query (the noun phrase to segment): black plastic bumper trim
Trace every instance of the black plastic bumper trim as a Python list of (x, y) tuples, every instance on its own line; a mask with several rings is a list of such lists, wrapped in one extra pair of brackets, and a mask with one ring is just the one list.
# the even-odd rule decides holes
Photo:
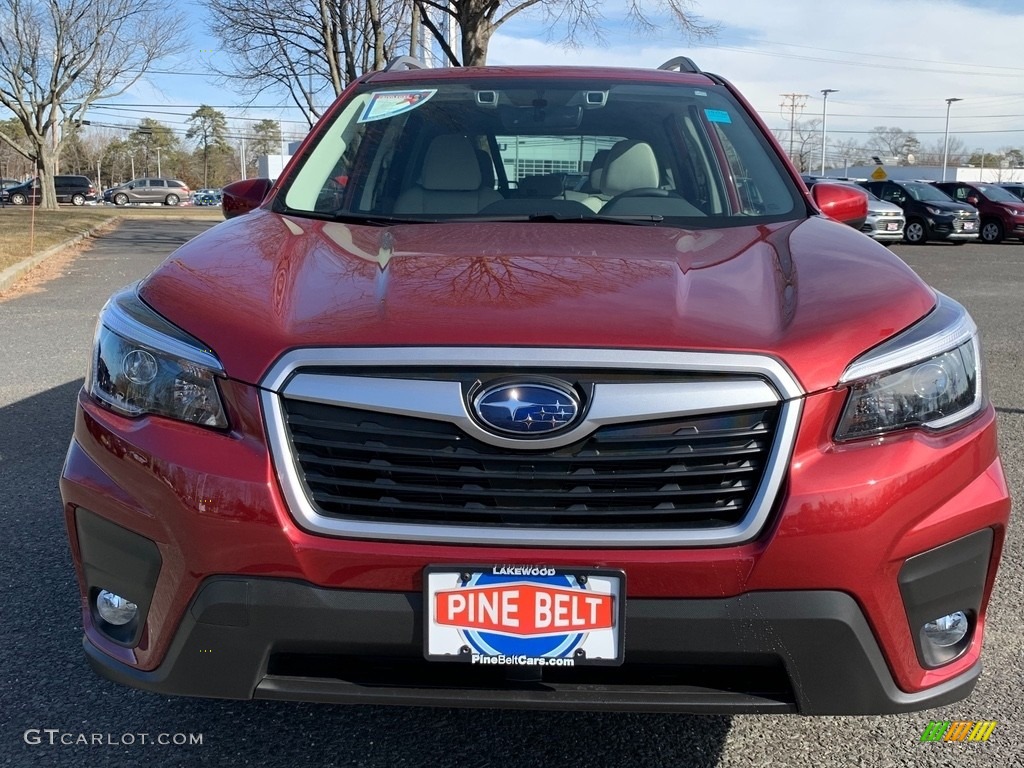
[[(900, 589), (919, 660), (925, 667), (934, 668), (950, 662), (964, 653), (971, 643), (984, 596), (986, 581), (991, 559), (994, 536), (993, 529), (987, 528), (907, 559), (899, 574)], [(962, 641), (950, 647), (942, 648), (934, 645), (925, 638), (923, 631), (924, 624), (956, 611), (963, 611), (968, 618), (969, 631)]]
[[(126, 647), (134, 647), (139, 641), (148, 613), (162, 564), (159, 549), (153, 541), (118, 525), (80, 506), (75, 511), (75, 522), (90, 610), (97, 628), (115, 642)], [(113, 592), (135, 603), (138, 608), (138, 615), (128, 624), (117, 626), (105, 622), (99, 615), (96, 608), (96, 599), (102, 589)]]
[(461, 686), (455, 670), (446, 685), (427, 687), (386, 682), (380, 685), (337, 678), (267, 674), (273, 656), (282, 654), (382, 657), (422, 661), (421, 596), (417, 594), (331, 590), (291, 580), (218, 577), (206, 581), (186, 615), (161, 667), (146, 673), (114, 660), (85, 640), (85, 651), (96, 672), (114, 681), (159, 693), (242, 699), (257, 698), (349, 703), (518, 708), (720, 713), (797, 712), (804, 714), (880, 714), (920, 710), (952, 703), (969, 695), (981, 671), (980, 662), (962, 675), (922, 692), (910, 694), (897, 688), (859, 606), (848, 594), (830, 591), (764, 592), (723, 599), (631, 599), (626, 606), (626, 664), (702, 665), (716, 662), (765, 664), (766, 658), (783, 670), (789, 684), (788, 697), (689, 685), (611, 685), (570, 679), (488, 687)]

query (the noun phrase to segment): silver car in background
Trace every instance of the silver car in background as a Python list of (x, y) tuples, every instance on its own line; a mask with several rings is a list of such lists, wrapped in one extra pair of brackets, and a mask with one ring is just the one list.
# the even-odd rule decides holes
[[(905, 213), (901, 208), (893, 203), (881, 200), (870, 191), (865, 189), (868, 195), (868, 214), (864, 223), (860, 228), (861, 232), (884, 244), (899, 242), (903, 240), (906, 221)], [(832, 183), (845, 183), (855, 186), (859, 186), (855, 182), (845, 179), (839, 179), (816, 176), (803, 175), (802, 179), (809, 188), (819, 181), (826, 180)]]
[(869, 197), (867, 218), (862, 226), (861, 231), (876, 240), (885, 244), (902, 241), (904, 236), (904, 229), (906, 221), (904, 212), (898, 205), (882, 200), (866, 189)]

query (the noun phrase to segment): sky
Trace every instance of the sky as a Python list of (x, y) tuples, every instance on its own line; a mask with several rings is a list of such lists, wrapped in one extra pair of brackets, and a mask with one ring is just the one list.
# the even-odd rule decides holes
[[(914, 131), (925, 146), (943, 140), (948, 97), (962, 99), (950, 106), (950, 135), (960, 138), (968, 150), (1024, 147), (1024, 7), (1019, 0), (777, 0), (693, 0), (693, 10), (718, 30), (710, 40), (689, 41), (663, 18), (656, 30), (638, 33), (623, 21), (626, 0), (603, 0), (604, 41), (588, 40), (579, 48), (565, 48), (546, 27), (543, 12), (527, 12), (502, 26), (491, 42), (488, 64), (582, 64), (654, 67), (677, 55), (689, 56), (705, 71), (714, 72), (733, 82), (772, 128), (788, 128), (790, 112), (780, 108), (784, 94), (806, 95), (796, 120), (822, 119), (822, 89), (836, 89), (827, 99), (828, 139), (866, 139), (874, 126), (894, 126)], [(266, 94), (245, 110), (246, 97), (207, 74), (209, 61), (216, 56), (216, 41), (208, 35), (203, 4), (188, 0), (178, 5), (190, 21), (188, 49), (156, 65), (160, 73), (149, 74), (128, 92), (91, 111), (93, 122), (132, 123), (148, 115), (184, 131), (187, 114), (203, 103), (219, 107), (240, 127), (244, 117), (281, 119), (286, 133), (298, 138), (307, 130), (300, 110)], [(645, 8), (658, 20), (658, 4), (646, 0)]]

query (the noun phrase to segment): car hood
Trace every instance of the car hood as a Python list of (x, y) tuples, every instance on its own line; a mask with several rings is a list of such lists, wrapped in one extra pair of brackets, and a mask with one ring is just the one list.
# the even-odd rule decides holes
[(903, 214), (903, 209), (896, 204), (881, 200), (869, 199), (868, 204), (869, 215), (890, 214)]
[(977, 209), (973, 206), (955, 201), (932, 201), (918, 201), (919, 205), (929, 206), (941, 210), (953, 213), (958, 212), (964, 212), (977, 215)]
[(1018, 203), (999, 201), (996, 204), (1006, 210), (1018, 215), (1024, 215), (1024, 202)]
[(708, 230), (577, 223), (456, 222), (373, 227), (299, 219), (259, 210), (220, 224), (181, 247), (142, 283), (139, 294), (156, 310), (215, 350), (230, 377), (257, 384), (278, 356), (297, 347), (431, 345), (647, 348), (765, 353), (784, 361), (808, 392), (832, 386), (852, 359), (919, 319), (935, 305), (935, 295), (897, 256), (849, 227), (819, 217), (779, 224)]

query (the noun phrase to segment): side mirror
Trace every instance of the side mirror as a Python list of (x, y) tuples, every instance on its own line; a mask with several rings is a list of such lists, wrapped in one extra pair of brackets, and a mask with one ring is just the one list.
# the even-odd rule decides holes
[(222, 212), (226, 219), (235, 217), (249, 212), (260, 206), (272, 186), (271, 180), (266, 178), (255, 178), (233, 182), (224, 187), (222, 193)]
[(811, 194), (812, 198), (823, 214), (832, 219), (859, 229), (865, 222), (868, 211), (868, 196), (864, 190), (850, 185), (819, 182), (812, 187)]

